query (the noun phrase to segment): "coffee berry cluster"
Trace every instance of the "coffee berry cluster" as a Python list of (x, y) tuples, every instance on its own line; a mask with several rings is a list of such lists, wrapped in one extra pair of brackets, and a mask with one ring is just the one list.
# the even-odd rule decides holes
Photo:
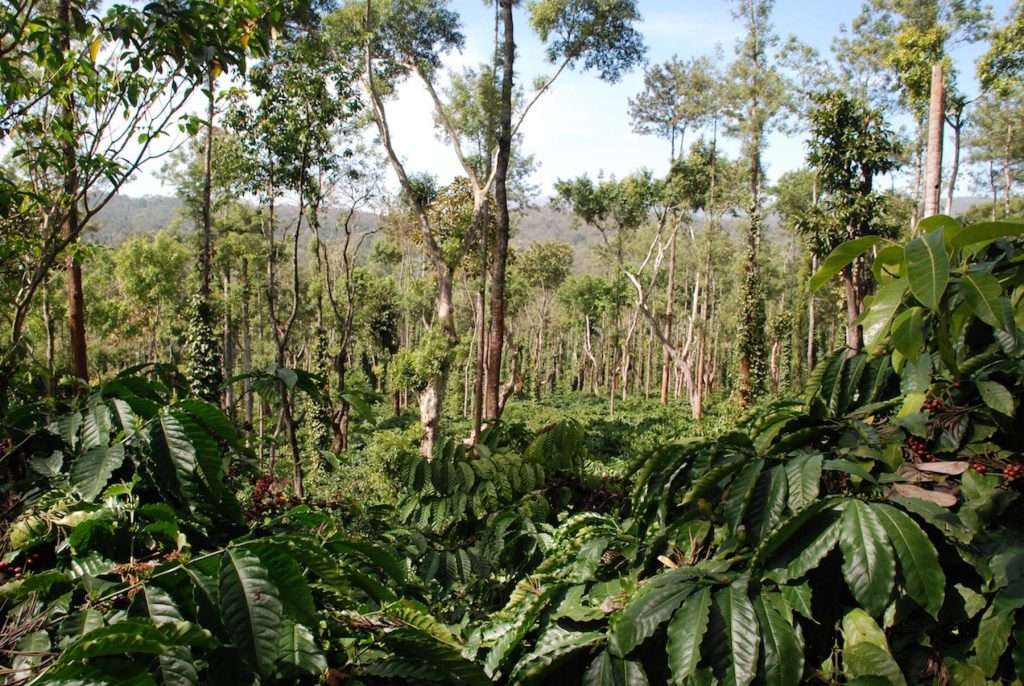
[(269, 513), (282, 510), (292, 504), (292, 499), (285, 493), (288, 483), (283, 479), (277, 479), (271, 475), (263, 475), (255, 482), (249, 505), (246, 514), (250, 520), (259, 518)]
[(42, 552), (36, 550), (25, 555), (21, 565), (16, 565), (9, 563), (0, 562), (0, 573), (16, 576), (20, 576), (23, 572), (44, 567), (45, 563)]
[(908, 451), (919, 459), (925, 461), (934, 461), (936, 457), (929, 448), (926, 440), (909, 434), (905, 440), (905, 446)]
[(20, 576), (23, 570), (22, 566), (17, 566), (6, 562), (0, 562), (0, 574), (5, 574), (11, 576)]

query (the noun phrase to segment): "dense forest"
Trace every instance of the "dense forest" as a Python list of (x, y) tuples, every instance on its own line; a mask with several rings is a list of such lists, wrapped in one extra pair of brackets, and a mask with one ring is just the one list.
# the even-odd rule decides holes
[[(481, 7), (441, 0), (157, 0), (144, 4), (74, 0), (0, 0), (0, 681), (19, 686), (258, 684), (490, 684), (795, 686), (802, 683), (869, 686), (1021, 684), (1024, 670), (1024, 464), (1024, 102), (1024, 1), (995, 10), (978, 0), (865, 0), (849, 23), (823, 52), (782, 31), (773, 0), (730, 0), (736, 43), (707, 54), (652, 60), (639, 0), (485, 1), (486, 27), (460, 17)], [(537, 170), (560, 151), (528, 152), (528, 131), (572, 73), (607, 89), (638, 73), (640, 88), (622, 106), (635, 134), (658, 141), (661, 157), (637, 168), (585, 169), (542, 187)], [(457, 175), (412, 165), (402, 95), (412, 87), (428, 99), (427, 118)], [(772, 175), (772, 143), (780, 134), (801, 143), (802, 166)], [(175, 198), (127, 196), (140, 174), (157, 175)], [(531, 73), (517, 47), (529, 39), (543, 45), (546, 73)], [(473, 67), (452, 57), (485, 54)]]

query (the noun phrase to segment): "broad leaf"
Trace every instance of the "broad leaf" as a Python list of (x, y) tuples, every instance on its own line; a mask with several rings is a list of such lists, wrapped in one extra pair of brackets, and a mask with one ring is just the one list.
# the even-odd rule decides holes
[(779, 583), (801, 578), (820, 563), (836, 545), (840, 537), (841, 517), (831, 506), (818, 501), (784, 523), (766, 539), (765, 543), (758, 551), (758, 558), (766, 561), (770, 570), (769, 575)]
[(70, 469), (70, 483), (86, 501), (92, 501), (101, 493), (115, 470), (122, 465), (125, 455), (123, 445), (119, 444), (112, 446), (97, 446), (90, 449), (76, 459)]
[(1010, 417), (1014, 416), (1014, 400), (1012, 395), (1008, 389), (1003, 385), (993, 381), (977, 381), (976, 385), (983, 401), (990, 408), (1003, 415)]
[(959, 291), (975, 316), (991, 326), (997, 328), (1003, 328), (1005, 324), (1001, 303), (1002, 289), (997, 279), (987, 272), (981, 271), (969, 271), (962, 276), (959, 281)]
[(283, 546), (268, 542), (259, 542), (245, 547), (258, 557), (262, 565), (267, 570), (278, 593), (284, 613), (307, 626), (316, 626), (318, 618), (311, 590), (297, 561)]
[(930, 309), (937, 310), (949, 279), (949, 260), (941, 230), (914, 239), (906, 245), (905, 252), (907, 267), (907, 275), (911, 292), (921, 303)]
[(282, 608), (277, 587), (272, 582), (268, 571), (257, 556), (243, 549), (228, 549), (222, 557), (219, 579), (219, 596), (222, 622), (244, 658), (261, 675), (268, 678), (273, 672), (279, 648), (279, 634), (282, 618)]
[(867, 298), (865, 304), (868, 309), (864, 315), (862, 322), (865, 347), (872, 353), (876, 353), (887, 343), (889, 330), (894, 316), (902, 301), (907, 289), (907, 282), (902, 279), (896, 279), (880, 287), (875, 294)]
[(1024, 235), (1024, 223), (1008, 222), (982, 222), (965, 227), (953, 240), (951, 247), (960, 248), (988, 242), (1001, 238)]
[(939, 561), (938, 553), (926, 535), (912, 518), (896, 508), (886, 504), (876, 504), (871, 507), (878, 516), (898, 557), (901, 571), (908, 594), (923, 608), (936, 619), (943, 603), (946, 579)]
[(812, 277), (809, 283), (809, 288), (812, 293), (817, 291), (854, 260), (884, 240), (881, 236), (873, 235), (850, 240), (840, 245), (827, 256), (818, 270)]
[(130, 619), (111, 625), (98, 628), (84, 635), (67, 648), (61, 655), (58, 664), (99, 657), (137, 653), (155, 655), (160, 655), (170, 646), (175, 644), (150, 621), (139, 619)]
[(922, 354), (915, 363), (908, 359), (904, 366), (901, 376), (901, 391), (904, 395), (916, 393), (925, 393), (931, 385), (932, 373), (932, 360), (931, 356), (927, 354)]
[(280, 639), (280, 661), (302, 672), (318, 675), (327, 669), (327, 662), (323, 654), (317, 646), (316, 641), (311, 631), (304, 625), (292, 622), (286, 622), (281, 632)]
[(755, 601), (755, 608), (760, 626), (764, 649), (764, 678), (766, 686), (795, 686), (801, 682), (804, 662), (802, 641), (794, 626), (776, 609), (759, 597)]
[(546, 683), (544, 676), (548, 668), (554, 663), (578, 650), (594, 645), (604, 638), (604, 634), (596, 631), (587, 632), (573, 631), (557, 625), (551, 625), (538, 639), (533, 651), (520, 661), (511, 675), (511, 680), (515, 683)]
[(726, 521), (732, 529), (738, 527), (743, 517), (758, 479), (764, 466), (764, 460), (757, 459), (752, 461), (741, 470), (732, 481), (724, 498), (723, 508)]
[[(195, 686), (200, 682), (191, 649), (186, 646), (174, 646), (158, 657), (162, 683), (166, 686)], [(146, 611), (151, 620), (157, 625), (170, 624), (181, 621), (183, 618), (174, 601), (166, 591), (151, 584), (146, 584), (141, 595), (146, 607)]]
[(169, 455), (177, 471), (181, 474), (190, 474), (194, 472), (197, 466), (195, 449), (184, 427), (178, 417), (169, 412), (162, 412), (160, 416), (160, 425)]
[(29, 683), (49, 651), (51, 647), (51, 639), (45, 630), (38, 630), (22, 635), (17, 643), (17, 649), (10, 666), (11, 670), (6, 683)]
[(761, 474), (751, 499), (747, 516), (747, 535), (756, 541), (763, 540), (780, 521), (786, 505), (787, 477), (783, 465), (778, 465)]
[(906, 681), (898, 665), (892, 655), (885, 634), (872, 617), (862, 610), (854, 609), (845, 615), (842, 622), (842, 631), (844, 639), (843, 659), (845, 671), (856, 679), (873, 677), (886, 679), (891, 686), (906, 686)]
[(668, 628), (667, 635), (668, 639), (667, 644), (668, 664), (675, 684), (683, 684), (696, 671), (701, 655), (701, 644), (707, 628), (712, 599), (710, 589), (703, 588), (688, 598), (674, 614)]
[(886, 679), (891, 686), (906, 686), (906, 681), (897, 663), (890, 653), (874, 644), (866, 642), (847, 647), (843, 653), (843, 661), (846, 672), (851, 676), (856, 678), (871, 677), (878, 677)]
[(612, 655), (607, 651), (602, 651), (594, 660), (583, 676), (583, 686), (648, 686), (649, 682), (641, 664), (635, 661), (629, 661)]
[(214, 496), (219, 498), (223, 479), (223, 462), (219, 446), (213, 436), (188, 413), (178, 410), (170, 413), (180, 426), (192, 448), (192, 454), (205, 482)]
[(668, 620), (683, 601), (694, 591), (693, 570), (686, 568), (680, 568), (663, 573), (644, 584), (630, 600), (626, 606), (616, 617), (610, 628), (610, 640), (609, 647), (613, 655), (624, 657), (647, 638), (652, 635), (661, 624)]
[(799, 456), (788, 461), (785, 466), (788, 483), (788, 506), (794, 513), (798, 512), (808, 506), (816, 500), (819, 494), (823, 460), (822, 455), (817, 454)]
[(895, 568), (892, 550), (887, 539), (886, 532), (879, 517), (870, 506), (859, 500), (850, 499), (846, 504), (841, 522), (839, 543), (843, 556), (843, 570), (844, 576), (856, 600), (872, 615), (879, 616), (887, 604), (894, 582)]
[(922, 234), (928, 234), (940, 229), (947, 247), (950, 246), (951, 242), (962, 232), (963, 228), (960, 222), (954, 218), (947, 215), (937, 214), (923, 219), (918, 222), (916, 229), (917, 233)]
[(718, 677), (724, 686), (746, 686), (752, 682), (757, 672), (760, 639), (756, 614), (747, 593), (747, 584), (741, 580), (715, 592), (712, 628), (705, 637), (712, 642), (711, 650)]
[(975, 654), (974, 661), (984, 672), (986, 677), (992, 677), (996, 670), (1000, 659), (1008, 648), (1010, 635), (1014, 626), (1014, 619), (1013, 612), (998, 612), (993, 604), (984, 615), (978, 627), (978, 633), (973, 645)]
[(557, 586), (550, 586), (541, 593), (533, 597), (527, 598), (523, 605), (520, 605), (512, 620), (502, 625), (503, 631), (495, 641), (483, 666), (489, 676), (493, 676), (499, 669), (509, 653), (519, 647), (529, 631), (533, 629), (535, 621), (541, 612), (547, 607), (553, 592), (557, 590)]
[(924, 344), (924, 310), (919, 307), (911, 307), (900, 313), (893, 322), (891, 338), (892, 346), (911, 362), (916, 362), (921, 354), (921, 350)]

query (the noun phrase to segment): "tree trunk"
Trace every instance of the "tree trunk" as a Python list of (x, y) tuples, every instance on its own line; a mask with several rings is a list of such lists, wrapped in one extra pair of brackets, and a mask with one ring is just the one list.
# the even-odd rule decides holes
[[(233, 333), (234, 325), (231, 317), (230, 296), (230, 271), (225, 269), (222, 276), (223, 295), (224, 299), (223, 328), (223, 377), (225, 381), (231, 379), (234, 373), (234, 340)], [(225, 410), (229, 417), (234, 417), (234, 388), (232, 384), (225, 383), (224, 398)]]
[(480, 261), (480, 283), (476, 295), (476, 304), (477, 316), (475, 337), (477, 342), (475, 375), (473, 387), (471, 432), (470, 441), (475, 445), (479, 440), (481, 434), (484, 404), (485, 371), (488, 360), (487, 356), (486, 307), (486, 236), (481, 236)]
[[(673, 311), (677, 254), (677, 232), (673, 231), (671, 238), (666, 291), (665, 322), (665, 338), (671, 342), (673, 333)], [(664, 346), (662, 358), (662, 371), (660, 395), (660, 401), (663, 405), (668, 403), (670, 375), (672, 360), (668, 348)]]
[(849, 265), (841, 272), (845, 290), (847, 311), (846, 334), (847, 355), (852, 356), (861, 351), (862, 341), (861, 326), (856, 322), (859, 317), (858, 291), (854, 276), (854, 265)]
[(336, 376), (337, 394), (339, 405), (331, 419), (333, 432), (333, 448), (336, 453), (345, 452), (348, 448), (348, 433), (350, 406), (344, 395), (347, 389), (347, 373), (348, 363), (346, 350), (342, 349), (334, 357), (333, 364)]
[(948, 216), (953, 216), (953, 203), (959, 168), (961, 140), (961, 131), (963, 127), (963, 120), (961, 114), (957, 113), (956, 117), (949, 123), (953, 133), (953, 154), (945, 206), (945, 214)]
[(487, 329), (486, 296), (484, 282), (486, 259), (481, 250), (480, 261), (480, 287), (476, 293), (476, 375), (473, 381), (473, 417), (470, 441), (475, 445), (480, 439), (480, 430), (483, 424), (483, 397), (484, 373), (487, 363)]
[(49, 291), (49, 279), (43, 282), (42, 295), (42, 309), (43, 321), (46, 339), (47, 391), (52, 398), (56, 392), (55, 365), (55, 337), (54, 322), (50, 306)]
[[(424, 458), (430, 459), (433, 455), (440, 433), (439, 425), (442, 413), (449, 369), (451, 362), (450, 355), (445, 355), (441, 362), (439, 371), (429, 379), (425, 387), (419, 394), (419, 402), (421, 422), (423, 426), (423, 435), (421, 439), (420, 452)], [(453, 279), (452, 270), (445, 266), (437, 265), (438, 292), (436, 306), (436, 324), (449, 338), (451, 342), (455, 342), (455, 335), (453, 315)]]
[(486, 379), (484, 410), (487, 420), (495, 420), (500, 417), (501, 405), (500, 399), (502, 351), (505, 333), (505, 286), (510, 222), (507, 186), (507, 174), (510, 161), (512, 140), (512, 107), (515, 49), (513, 17), (513, 0), (499, 0), (503, 27), (503, 50), (499, 132), (495, 168), (494, 189), (497, 211), (493, 261), (491, 271), (491, 319), (488, 333)]
[[(810, 293), (808, 301), (808, 327), (806, 353), (806, 368), (808, 373), (812, 372), (815, 362), (815, 342), (816, 320), (816, 305), (814, 293)], [(818, 257), (812, 253), (811, 258), (811, 274), (817, 272)]]
[(911, 208), (911, 221), (910, 232), (914, 232), (921, 217), (921, 202), (923, 171), (924, 164), (921, 147), (920, 139), (918, 134), (918, 141), (915, 148), (914, 155), (914, 174), (912, 192), (913, 202)]
[(535, 399), (539, 401), (541, 398), (541, 388), (543, 384), (544, 372), (545, 368), (543, 358), (546, 339), (546, 333), (547, 315), (542, 306), (537, 342), (537, 352), (534, 367), (534, 391)]
[[(749, 185), (750, 199), (746, 262), (741, 301), (742, 326), (739, 333), (740, 360), (739, 365), (739, 402), (741, 407), (747, 407), (761, 393), (764, 374), (765, 353), (764, 330), (764, 301), (758, 257), (762, 216), (760, 191), (762, 179), (761, 159), (765, 122), (759, 93), (755, 93), (747, 106), (747, 118), (750, 123), (749, 156)], [(751, 46), (749, 50), (750, 67), (755, 76), (763, 70), (761, 39), (753, 4), (749, 8), (750, 14)]]
[(207, 134), (205, 143), (203, 168), (202, 225), (202, 242), (200, 256), (201, 286), (200, 294), (204, 301), (208, 301), (210, 296), (211, 272), (212, 214), (212, 165), (213, 143), (213, 125), (215, 113), (214, 84), (213, 66), (211, 62), (207, 67), (207, 85), (208, 89), (207, 116)]
[[(79, 190), (79, 177), (77, 163), (77, 137), (74, 133), (75, 123), (75, 103), (73, 94), (69, 92), (61, 106), (61, 115), (68, 137), (62, 144), (62, 151), (64, 171), (63, 188), (67, 205), (64, 221), (64, 237), (71, 241), (66, 259), (66, 274), (68, 301), (68, 320), (71, 366), (71, 375), (87, 384), (89, 378), (88, 367), (84, 295), (81, 266), (75, 255), (75, 248), (80, 231), (77, 198)], [(71, 0), (60, 0), (58, 7), (58, 17), (65, 29), (61, 34), (61, 49), (66, 53), (70, 53)]]
[(939, 213), (941, 190), (942, 158), (944, 111), (944, 91), (943, 68), (942, 63), (936, 63), (932, 67), (928, 129), (927, 162), (926, 169), (925, 192), (924, 217), (929, 217)]
[(292, 465), (292, 483), (294, 496), (299, 499), (304, 498), (304, 487), (297, 434), (292, 407), (292, 400), (284, 381), (280, 381), (279, 386), (282, 404), (282, 413), (288, 441), (293, 458)]
[(990, 211), (990, 218), (993, 222), (997, 219), (998, 197), (998, 186), (996, 180), (996, 175), (994, 167), (994, 160), (989, 159), (988, 163), (988, 167), (990, 190), (992, 198), (992, 203)]
[[(251, 328), (249, 308), (250, 286), (248, 268), (248, 259), (243, 256), (241, 265), (242, 289), (241, 315), (242, 355), (242, 371), (247, 375), (252, 369), (252, 351)], [(245, 396), (245, 424), (248, 432), (252, 432), (253, 416), (253, 393), (251, 379), (246, 378), (243, 383), (243, 392)]]
[(1006, 140), (1004, 146), (1003, 173), (1003, 187), (1004, 217), (1008, 217), (1010, 213), (1011, 187), (1012, 186), (1011, 175), (1011, 155), (1013, 131), (1013, 125), (1011, 121), (1007, 126)]

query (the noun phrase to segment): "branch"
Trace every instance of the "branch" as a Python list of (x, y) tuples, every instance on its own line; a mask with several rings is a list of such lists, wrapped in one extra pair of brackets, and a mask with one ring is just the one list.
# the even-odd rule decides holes
[[(520, 114), (510, 133), (509, 140), (514, 140), (526, 117), (530, 111), (539, 99), (550, 87), (565, 69), (572, 61), (572, 57), (567, 57), (558, 68), (553, 76), (543, 83)], [(491, 164), (492, 170), (484, 187), (485, 189), (489, 189), (494, 180), (497, 169), (497, 164)], [(491, 155), (492, 159), (496, 157), (498, 149), (496, 145), (492, 150)]]
[[(434, 237), (431, 225), (424, 207), (415, 199), (413, 186), (404, 166), (398, 157), (394, 149), (384, 107), (374, 83), (372, 61), (372, 52), (369, 37), (365, 45), (366, 73), (366, 88), (369, 94), (374, 114), (374, 119), (390, 162), (404, 190), (408, 193), (415, 204), (417, 217), (420, 225), (424, 240), (424, 244), (431, 259), (437, 265), (444, 265), (442, 252)], [(369, 15), (369, 3), (367, 3), (367, 15)]]
[[(434, 104), (435, 110), (450, 139), (457, 158), (470, 181), (475, 192), (480, 193), (486, 189), (482, 189), (475, 169), (468, 162), (462, 150), (461, 144), (458, 133), (453, 124), (443, 103), (439, 97), (432, 83), (423, 70), (420, 64), (411, 65), (423, 82)], [(488, 187), (491, 182), (488, 178)]]

